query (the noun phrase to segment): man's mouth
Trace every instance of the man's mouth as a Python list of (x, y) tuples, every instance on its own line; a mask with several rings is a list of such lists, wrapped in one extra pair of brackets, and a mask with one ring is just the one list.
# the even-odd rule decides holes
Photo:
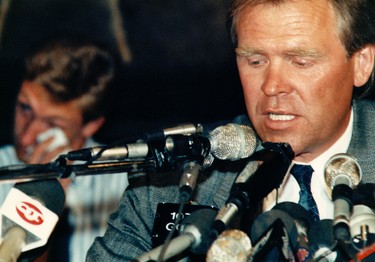
[(270, 113), (268, 114), (269, 118), (270, 119), (274, 121), (289, 121), (294, 119), (295, 117), (294, 115), (280, 114)]

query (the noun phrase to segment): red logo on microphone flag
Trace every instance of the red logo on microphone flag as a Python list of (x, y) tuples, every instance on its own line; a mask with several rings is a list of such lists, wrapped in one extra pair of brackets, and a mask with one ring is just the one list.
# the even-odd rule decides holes
[(307, 248), (301, 247), (299, 249), (298, 247), (297, 253), (298, 261), (302, 262), (306, 261), (310, 258), (310, 254), (309, 250), (305, 249)]
[(40, 225), (44, 222), (43, 215), (39, 208), (32, 204), (28, 202), (23, 201), (18, 204), (17, 203), (16, 210), (17, 212), (20, 217), (25, 221), (33, 225)]

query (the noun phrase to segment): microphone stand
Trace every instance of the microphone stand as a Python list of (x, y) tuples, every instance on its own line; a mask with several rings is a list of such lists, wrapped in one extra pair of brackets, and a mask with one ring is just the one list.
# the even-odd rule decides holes
[[(155, 144), (151, 149), (150, 156), (143, 158), (116, 160), (104, 160), (98, 161), (95, 157), (81, 164), (68, 164), (69, 156), (64, 154), (59, 156), (55, 161), (45, 164), (25, 164), (0, 167), (0, 181), (5, 180), (20, 180), (22, 181), (37, 180), (52, 178), (66, 178), (78, 176), (103, 174), (127, 172), (130, 180), (132, 174), (138, 174), (146, 171), (151, 172), (170, 170), (174, 170), (180, 167), (181, 163), (194, 161), (199, 169), (203, 162), (204, 158), (208, 153), (209, 146), (205, 145), (198, 147), (194, 147), (185, 139), (179, 140), (177, 135), (172, 141), (168, 140), (168, 148), (163, 145), (159, 145)], [(183, 181), (189, 185), (195, 183), (194, 181)], [(97, 157), (101, 155), (99, 153)]]
[(52, 178), (67, 178), (77, 176), (104, 174), (113, 173), (126, 172), (130, 175), (136, 173), (147, 171), (154, 171), (157, 169), (157, 165), (154, 160), (150, 159), (115, 161), (96, 162), (88, 164), (76, 164), (68, 165), (65, 159), (60, 158), (53, 162), (45, 164), (26, 164), (5, 166), (0, 168), (0, 181), (7, 180), (18, 180), (22, 181), (41, 180)]

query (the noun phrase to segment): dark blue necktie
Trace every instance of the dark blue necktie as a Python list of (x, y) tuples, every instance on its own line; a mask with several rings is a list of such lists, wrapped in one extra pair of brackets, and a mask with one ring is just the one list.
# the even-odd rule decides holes
[(310, 185), (313, 172), (314, 171), (310, 165), (303, 165), (295, 164), (292, 168), (290, 173), (294, 176), (298, 183), (300, 187), (300, 193), (299, 191), (300, 198), (298, 204), (299, 204), (305, 208), (309, 213), (315, 222), (319, 220), (319, 214), (316, 203), (312, 195)]

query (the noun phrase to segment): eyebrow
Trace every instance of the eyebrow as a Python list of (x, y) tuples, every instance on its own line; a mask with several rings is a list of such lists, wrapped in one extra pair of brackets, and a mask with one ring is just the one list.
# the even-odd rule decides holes
[(257, 49), (246, 47), (242, 47), (244, 46), (235, 48), (235, 53), (238, 55), (245, 56), (249, 56), (255, 54), (261, 54), (265, 53)]
[(314, 50), (298, 49), (291, 49), (286, 52), (285, 51), (286, 55), (291, 56), (308, 57), (314, 57), (316, 58), (324, 56), (321, 54), (323, 53)]
[[(314, 50), (309, 50), (298, 48), (294, 48), (296, 49), (291, 49), (284, 52), (286, 56), (305, 57), (315, 57), (315, 58), (324, 56), (319, 52)], [(250, 56), (256, 54), (263, 55), (266, 53), (265, 52), (258, 49), (246, 47), (237, 47), (235, 50), (236, 54), (242, 56)]]

